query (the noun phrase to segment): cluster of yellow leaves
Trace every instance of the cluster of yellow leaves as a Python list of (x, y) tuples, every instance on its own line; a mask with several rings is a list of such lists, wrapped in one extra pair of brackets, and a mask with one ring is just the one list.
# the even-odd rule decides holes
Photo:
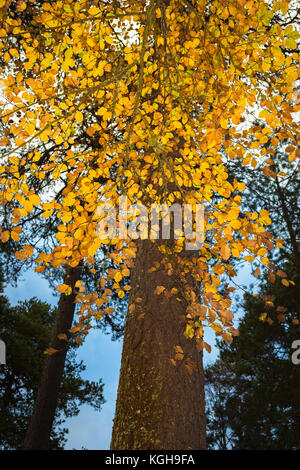
[[(168, 246), (161, 247), (170, 270), (178, 269), (182, 276), (183, 292), (190, 304), (186, 335), (197, 339), (197, 345), (201, 350), (204, 321), (228, 342), (234, 333), (230, 309), (230, 288), (220, 295), (221, 278), (235, 276), (234, 257), (251, 262), (258, 259), (273, 272), (266, 254), (281, 240), (272, 241), (265, 227), (271, 223), (268, 211), (241, 214), (242, 198), (245, 185), (235, 180), (230, 183), (224, 162), (224, 153), (231, 159), (238, 158), (255, 168), (259, 159), (266, 158), (264, 173), (275, 177), (271, 169), (272, 157), (281, 141), (289, 140), (288, 152), (290, 161), (296, 160), (299, 131), (294, 116), (300, 108), (294, 97), (294, 84), (298, 76), (296, 42), (300, 35), (290, 25), (284, 28), (272, 21), (278, 11), (287, 14), (289, 1), (238, 0), (186, 2), (171, 0), (167, 4), (153, 0), (147, 3), (130, 0), (121, 4), (103, 3), (96, 0), (60, 1), (45, 3), (35, 10), (33, 3), (19, 2), (19, 13), (29, 7), (33, 13), (32, 27), (4, 8), (4, 2), (0, 0), (0, 12), (3, 24), (0, 29), (0, 53), (10, 72), (4, 80), (4, 92), (10, 108), (2, 106), (1, 117), (6, 132), (0, 144), (8, 148), (7, 159), (0, 169), (2, 190), (0, 194), (1, 203), (5, 204), (13, 199), (19, 206), (14, 210), (12, 230), (0, 233), (3, 243), (10, 238), (18, 242), (21, 231), (20, 221), (38, 206), (42, 208), (44, 218), (55, 217), (59, 222), (56, 236), (58, 243), (51, 253), (42, 253), (36, 260), (38, 273), (50, 264), (56, 269), (66, 263), (76, 267), (82, 259), (93, 266), (96, 254), (104, 243), (116, 246), (111, 256), (117, 268), (108, 270), (108, 276), (121, 299), (127, 291), (119, 286), (123, 279), (129, 276), (135, 254), (134, 244), (127, 239), (100, 240), (97, 234), (97, 205), (104, 200), (116, 206), (120, 192), (127, 195), (130, 203), (172, 203), (176, 201), (206, 205), (206, 232), (212, 234), (211, 241), (203, 244), (197, 257), (174, 260), (174, 251), (168, 252)], [(99, 311), (108, 301), (112, 292), (103, 285), (103, 295), (77, 293), (81, 319), (110, 313), (109, 307)], [(65, 182), (61, 204), (51, 198), (43, 202), (25, 184), (29, 174), (38, 179)], [(38, 150), (28, 152), (28, 159), (18, 157), (20, 149), (38, 142), (46, 146), (51, 142), (64, 152), (53, 151), (45, 162)], [(188, 275), (201, 285), (202, 307), (198, 304), (187, 280)], [(259, 125), (246, 120), (247, 113), (258, 110)], [(28, 246), (15, 255), (21, 260), (33, 254)], [(179, 295), (157, 285), (155, 295)], [(58, 286), (59, 293), (70, 294), (69, 285)], [(176, 240), (175, 252), (182, 252), (183, 240)], [(11, 47), (11, 35), (19, 39), (19, 47)], [(87, 143), (87, 151), (80, 143), (83, 134)], [(283, 278), (282, 283), (287, 286), (289, 281)]]

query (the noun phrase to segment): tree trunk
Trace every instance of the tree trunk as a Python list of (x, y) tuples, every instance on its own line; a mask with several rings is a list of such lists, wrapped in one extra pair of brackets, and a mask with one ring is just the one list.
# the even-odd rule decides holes
[(47, 450), (49, 446), (50, 435), (56, 411), (59, 389), (63, 374), (68, 346), (67, 341), (58, 339), (58, 334), (65, 333), (69, 338), (69, 330), (72, 326), (75, 309), (75, 301), (74, 287), (76, 282), (79, 278), (80, 274), (79, 268), (73, 268), (67, 267), (66, 276), (64, 282), (72, 287), (72, 295), (61, 294), (58, 306), (49, 347), (59, 350), (54, 355), (47, 356), (31, 419), (26, 435), (24, 445), (24, 450)]
[[(173, 275), (168, 275), (161, 267), (156, 271), (149, 273), (148, 271), (156, 260), (160, 262), (162, 256), (155, 243), (148, 240), (139, 240), (135, 265), (132, 271), (130, 305), (139, 297), (143, 300), (135, 303), (135, 309), (128, 311), (125, 331), (116, 411), (112, 436), (111, 449), (148, 450), (156, 449), (179, 450), (206, 449), (206, 431), (204, 385), (202, 354), (198, 352), (193, 341), (184, 337), (186, 306), (185, 302), (176, 300), (176, 294), (168, 298), (163, 295), (153, 294), (156, 286), (161, 285), (169, 289), (178, 286), (180, 280)], [(177, 344), (183, 348), (185, 355), (193, 360), (197, 368), (191, 375), (185, 368), (185, 360), (177, 361), (176, 367), (170, 363), (169, 358), (174, 357), (174, 348)]]
[(288, 233), (289, 233), (291, 244), (292, 251), (294, 256), (294, 261), (295, 263), (299, 268), (300, 264), (300, 260), (299, 245), (297, 239), (297, 235), (293, 227), (293, 225), (292, 221), (284, 194), (284, 193), (279, 183), (279, 181), (277, 177), (276, 178), (276, 184), (279, 198), (281, 206), (283, 217), (286, 223)]

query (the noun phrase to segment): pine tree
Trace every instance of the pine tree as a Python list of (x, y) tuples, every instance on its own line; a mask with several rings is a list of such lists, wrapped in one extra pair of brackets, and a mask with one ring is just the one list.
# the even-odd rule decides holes
[[(46, 358), (43, 354), (49, 343), (55, 310), (45, 303), (34, 298), (12, 307), (5, 296), (0, 296), (0, 336), (5, 341), (7, 348), (7, 365), (0, 367), (0, 446), (1, 450), (17, 450), (23, 448), (25, 435), (33, 409), (35, 397), (39, 384)], [(48, 449), (63, 449), (67, 436), (68, 430), (65, 424), (65, 419), (79, 414), (81, 404), (88, 404), (100, 412), (103, 402), (103, 385), (101, 379), (97, 382), (92, 382), (81, 378), (81, 374), (87, 367), (76, 359), (76, 346), (75, 343), (68, 353), (63, 375), (58, 394), (58, 403), (55, 413)]]

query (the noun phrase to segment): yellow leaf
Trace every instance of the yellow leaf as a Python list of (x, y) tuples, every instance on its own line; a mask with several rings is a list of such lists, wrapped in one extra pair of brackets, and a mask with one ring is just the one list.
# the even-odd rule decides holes
[(281, 1), (280, 4), (280, 8), (283, 14), (286, 14), (288, 12), (289, 8), (289, 2), (285, 1)]
[(114, 276), (114, 278), (116, 282), (120, 282), (122, 280), (122, 276), (123, 277), (121, 272), (119, 271), (117, 271)]
[(35, 205), (39, 205), (41, 202), (40, 197), (38, 195), (34, 194), (30, 195), (29, 194), (29, 199), (32, 204)]
[(230, 224), (230, 225), (233, 229), (238, 230), (241, 226), (241, 221), (239, 220), (231, 220), (229, 224)]
[(80, 111), (76, 111), (75, 115), (75, 119), (79, 124), (83, 122), (83, 115)]
[(97, 240), (94, 240), (92, 244), (88, 246), (88, 252), (90, 256), (94, 256), (96, 252), (99, 248), (101, 245), (101, 241), (99, 239), (95, 239)]

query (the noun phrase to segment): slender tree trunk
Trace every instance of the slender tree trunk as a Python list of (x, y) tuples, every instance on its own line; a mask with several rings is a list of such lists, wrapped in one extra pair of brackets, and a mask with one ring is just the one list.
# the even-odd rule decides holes
[[(184, 450), (206, 449), (206, 431), (204, 385), (202, 354), (197, 351), (194, 342), (184, 337), (186, 303), (176, 300), (176, 294), (169, 298), (154, 294), (155, 287), (161, 285), (169, 289), (178, 286), (179, 279), (164, 272), (161, 266), (157, 271), (149, 272), (155, 261), (160, 262), (161, 256), (156, 244), (149, 240), (137, 241), (138, 247), (134, 270), (132, 270), (130, 304), (137, 298), (141, 298), (142, 302), (135, 302), (136, 307), (133, 311), (129, 308), (126, 324), (116, 410), (111, 445), (111, 449), (140, 449), (149, 450), (153, 449)], [(183, 361), (177, 361), (176, 367), (170, 363), (169, 358), (174, 357), (174, 348), (177, 344), (182, 347), (187, 357), (191, 358), (198, 369), (189, 375)]]
[(278, 194), (280, 201), (282, 211), (284, 220), (285, 220), (288, 232), (290, 237), (291, 245), (294, 257), (294, 259), (296, 266), (300, 266), (300, 259), (299, 246), (297, 240), (297, 236), (293, 226), (289, 211), (284, 194), (284, 193), (280, 185), (277, 176), (276, 178), (276, 183)]
[(64, 369), (68, 346), (67, 341), (58, 339), (58, 334), (65, 333), (69, 338), (69, 330), (72, 326), (75, 309), (75, 301), (74, 287), (76, 282), (79, 278), (80, 274), (79, 268), (73, 268), (67, 267), (66, 276), (64, 282), (72, 287), (72, 295), (61, 294), (58, 306), (49, 347), (56, 349), (59, 352), (47, 357), (37, 395), (34, 406), (32, 417), (26, 434), (24, 446), (24, 450), (47, 450), (49, 446), (50, 435), (55, 415), (57, 405), (59, 388), (61, 383)]

